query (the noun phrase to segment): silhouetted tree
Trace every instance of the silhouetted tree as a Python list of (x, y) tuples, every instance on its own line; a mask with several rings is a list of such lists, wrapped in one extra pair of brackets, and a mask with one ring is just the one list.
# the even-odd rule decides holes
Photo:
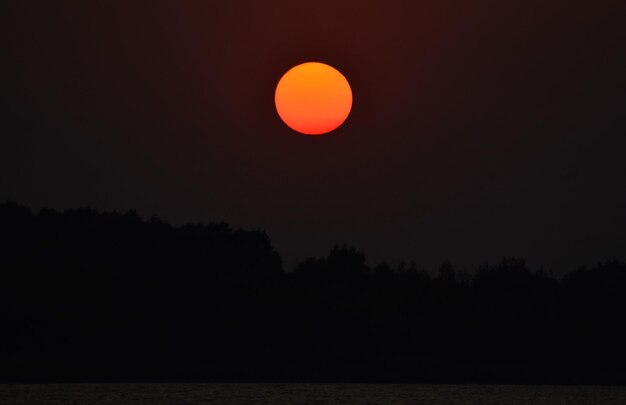
[(5, 381), (166, 380), (306, 380), (491, 382), (626, 383), (626, 335), (623, 320), (626, 309), (626, 265), (618, 259), (575, 270), (559, 281), (544, 270), (532, 271), (522, 259), (506, 258), (494, 265), (483, 265), (471, 276), (457, 272), (448, 260), (434, 277), (416, 265), (381, 263), (369, 268), (363, 253), (349, 246), (335, 246), (326, 257), (305, 259), (290, 272), (283, 272), (281, 259), (265, 232), (236, 230), (222, 222), (174, 227), (155, 217), (144, 220), (135, 213), (101, 212), (86, 207), (62, 212), (46, 209), (36, 212), (12, 202), (0, 204), (0, 379)]

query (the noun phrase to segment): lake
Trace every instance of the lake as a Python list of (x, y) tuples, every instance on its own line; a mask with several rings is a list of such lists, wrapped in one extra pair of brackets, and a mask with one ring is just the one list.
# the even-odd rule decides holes
[(626, 405), (626, 387), (487, 385), (427, 385), (405, 384), (20, 384), (0, 385), (0, 405), (40, 404), (45, 405), (60, 404), (127, 405), (162, 404), (171, 405), (270, 404), (274, 405), (289, 404), (379, 404), (480, 405), (484, 404), (513, 405), (521, 404), (572, 405), (581, 404)]

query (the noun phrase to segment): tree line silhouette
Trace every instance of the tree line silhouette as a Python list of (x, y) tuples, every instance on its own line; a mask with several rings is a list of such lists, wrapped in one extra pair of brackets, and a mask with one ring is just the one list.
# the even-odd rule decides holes
[(374, 381), (387, 382), (626, 383), (626, 263), (614, 260), (575, 270), (558, 279), (544, 271), (531, 271), (522, 259), (504, 258), (500, 264), (480, 266), (473, 274), (458, 274), (447, 261), (434, 276), (412, 265), (389, 266), (386, 262), (369, 268), (363, 254), (347, 246), (337, 246), (324, 258), (308, 258), (289, 271), (284, 271), (281, 260), (265, 232), (234, 230), (224, 222), (174, 227), (154, 217), (144, 221), (135, 213), (100, 212), (88, 208), (59, 211), (44, 209), (36, 213), (22, 205), (10, 202), (0, 204), (0, 381)]

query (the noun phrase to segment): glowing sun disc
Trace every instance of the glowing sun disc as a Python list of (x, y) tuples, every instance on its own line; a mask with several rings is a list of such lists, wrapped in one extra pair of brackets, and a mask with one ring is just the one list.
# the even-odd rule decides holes
[(337, 70), (329, 65), (317, 62), (308, 62), (295, 66), (284, 74), (278, 83), (275, 93), (275, 103), (278, 114), (285, 124), (297, 132), (307, 135), (322, 135), (334, 130), (344, 123), (352, 109), (352, 91), (346, 78)]

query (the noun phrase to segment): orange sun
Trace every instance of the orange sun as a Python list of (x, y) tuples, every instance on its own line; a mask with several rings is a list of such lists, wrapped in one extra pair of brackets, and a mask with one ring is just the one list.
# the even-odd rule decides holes
[(350, 113), (352, 105), (352, 92), (349, 84), (345, 77), (336, 69), (326, 64), (315, 62), (308, 62), (295, 66), (283, 75), (278, 84), (275, 93), (275, 101), (277, 112), (286, 125), (298, 132), (308, 135), (322, 135), (334, 130), (344, 122)]

